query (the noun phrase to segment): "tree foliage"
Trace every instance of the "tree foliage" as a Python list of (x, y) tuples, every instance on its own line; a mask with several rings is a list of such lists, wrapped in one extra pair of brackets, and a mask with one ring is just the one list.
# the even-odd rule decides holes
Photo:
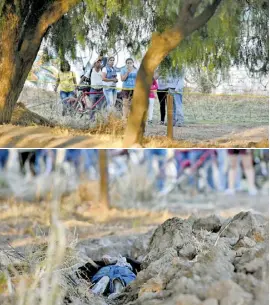
[[(103, 2), (88, 0), (79, 4), (67, 14), (56, 24), (52, 26), (47, 36), (47, 45), (52, 46), (62, 58), (66, 55), (76, 58), (76, 46), (85, 47), (98, 51), (108, 51), (119, 46), (126, 46), (133, 56), (142, 57), (149, 45), (152, 33), (156, 31), (161, 32), (174, 24), (179, 8), (184, 1), (167, 0), (159, 1), (155, 0), (139, 1), (120, 1), (114, 0)], [(184, 67), (206, 67), (208, 72), (221, 71), (224, 77), (229, 67), (233, 65), (243, 65), (253, 74), (266, 75), (269, 68), (268, 63), (269, 59), (268, 54), (269, 49), (268, 38), (268, 2), (264, 0), (225, 0), (218, 11), (208, 23), (190, 36), (186, 37), (180, 45), (162, 62), (160, 70), (163, 74), (173, 70), (178, 70)]]

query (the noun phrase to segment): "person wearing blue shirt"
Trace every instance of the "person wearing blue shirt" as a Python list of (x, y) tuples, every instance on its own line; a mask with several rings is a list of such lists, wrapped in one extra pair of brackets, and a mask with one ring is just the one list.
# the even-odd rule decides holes
[(132, 58), (128, 58), (126, 61), (126, 66), (121, 69), (121, 79), (123, 82), (122, 86), (123, 90), (122, 89), (123, 105), (123, 120), (127, 119), (130, 110), (133, 93), (135, 87), (136, 79), (138, 71), (136, 67), (134, 66), (134, 62)]

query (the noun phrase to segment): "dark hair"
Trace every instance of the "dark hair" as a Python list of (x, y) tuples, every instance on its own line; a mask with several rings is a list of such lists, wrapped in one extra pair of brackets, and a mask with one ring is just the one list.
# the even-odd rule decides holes
[(108, 56), (108, 61), (113, 58), (114, 59), (116, 58), (114, 56), (110, 56), (109, 58)]
[(69, 65), (68, 61), (63, 61), (62, 63), (61, 61), (60, 70), (62, 72), (64, 72), (65, 69), (64, 69), (66, 65), (68, 67), (67, 71), (70, 71), (70, 63)]
[(126, 64), (128, 61), (132, 61), (134, 64), (134, 60), (131, 58), (127, 58), (126, 60)]
[(125, 62), (127, 64), (128, 61), (132, 61), (133, 63), (133, 68), (136, 69), (137, 69), (134, 64), (134, 60), (131, 58), (127, 58)]

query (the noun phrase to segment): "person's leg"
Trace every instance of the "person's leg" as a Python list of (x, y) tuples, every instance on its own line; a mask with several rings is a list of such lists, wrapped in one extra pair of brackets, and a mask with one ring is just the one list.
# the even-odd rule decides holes
[(248, 153), (242, 155), (242, 162), (244, 171), (248, 184), (248, 190), (251, 195), (255, 195), (257, 192), (257, 190), (255, 184), (255, 173), (253, 163), (252, 153)]
[(91, 89), (90, 94), (91, 92), (90, 96), (91, 100), (91, 104), (90, 109), (91, 107), (90, 114), (90, 120), (94, 120), (97, 112), (102, 110), (102, 100), (100, 101), (101, 97), (102, 99), (103, 94), (98, 92), (94, 89)]
[(183, 105), (182, 102), (182, 94), (177, 93), (175, 94), (174, 95), (174, 119), (177, 127), (183, 125), (184, 121)]
[(229, 165), (228, 182), (228, 188), (227, 193), (233, 194), (235, 191), (235, 187), (237, 171), (238, 155), (239, 154), (230, 154), (229, 157)]
[(154, 107), (154, 103), (155, 99), (153, 98), (149, 98), (149, 102), (148, 113), (148, 118), (149, 122), (152, 122), (153, 116)]
[(111, 95), (110, 91), (111, 93), (111, 89), (104, 89), (103, 91), (106, 101), (106, 107), (108, 111), (110, 108), (110, 103), (111, 105), (110, 101)]
[(160, 105), (160, 118), (161, 122), (164, 122), (165, 121), (166, 109), (166, 104), (167, 92), (163, 92), (157, 91), (157, 93)]
[(0, 169), (5, 169), (8, 159), (9, 155), (9, 153), (8, 149), (0, 149)]
[(123, 97), (123, 120), (126, 120), (128, 116), (129, 112), (129, 99), (125, 97), (124, 99)]
[(63, 110), (62, 112), (62, 116), (66, 116), (65, 115), (67, 111), (68, 106), (66, 102), (67, 101), (63, 101), (68, 97), (67, 92), (61, 91), (60, 92), (60, 97), (62, 101)]
[(113, 107), (115, 107), (117, 98), (117, 89), (113, 89), (112, 92)]
[(95, 287), (91, 288), (92, 292), (95, 294), (102, 295), (105, 291), (110, 281), (110, 278), (108, 276), (104, 276), (93, 286)]
[(227, 187), (227, 181), (228, 163), (227, 158), (228, 158), (227, 154), (227, 150), (223, 149), (218, 149), (217, 152), (217, 159), (218, 177), (218, 190), (220, 191), (224, 191)]

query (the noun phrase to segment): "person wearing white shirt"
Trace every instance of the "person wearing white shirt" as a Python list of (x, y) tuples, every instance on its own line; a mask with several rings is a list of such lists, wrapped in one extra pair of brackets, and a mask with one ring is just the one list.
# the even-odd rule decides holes
[(106, 103), (105, 99), (102, 99), (103, 95), (103, 87), (102, 72), (101, 68), (102, 64), (102, 59), (103, 58), (99, 57), (95, 60), (91, 73), (90, 71), (90, 75), (91, 83), (90, 81), (91, 86), (90, 93), (90, 98), (92, 103), (92, 107), (94, 111), (91, 111), (90, 115), (90, 119), (93, 120), (95, 115), (97, 111), (96, 110), (100, 111), (105, 107)]

